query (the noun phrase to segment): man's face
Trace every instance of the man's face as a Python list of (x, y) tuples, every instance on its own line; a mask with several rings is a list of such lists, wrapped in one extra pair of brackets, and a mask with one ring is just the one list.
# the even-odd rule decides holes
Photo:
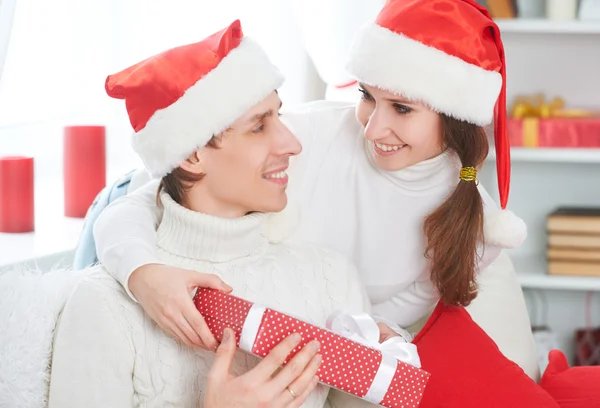
[[(237, 217), (252, 212), (277, 212), (285, 208), (287, 201), (286, 189), (288, 180), (286, 172), (289, 165), (289, 158), (301, 152), (301, 146), (298, 140), (280, 120), (279, 111), (282, 103), (275, 91), (251, 108), (220, 135), (217, 148), (203, 148), (198, 151), (199, 162), (205, 177), (194, 188), (203, 189), (202, 196), (204, 200), (211, 200), (210, 206), (214, 207), (211, 213), (227, 217)], [(206, 202), (201, 206), (204, 208), (210, 203)], [(188, 198), (193, 199), (193, 194)]]

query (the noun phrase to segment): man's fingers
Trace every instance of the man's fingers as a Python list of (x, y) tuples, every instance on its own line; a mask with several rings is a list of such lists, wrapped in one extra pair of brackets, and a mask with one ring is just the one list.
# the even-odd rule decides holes
[(253, 376), (259, 384), (268, 380), (278, 368), (282, 365), (286, 358), (299, 343), (301, 340), (301, 336), (297, 333), (296, 333), (289, 336), (284, 339), (268, 353), (266, 357), (252, 370)]
[(218, 345), (218, 343), (214, 336), (208, 327), (203, 317), (193, 304), (191, 300), (186, 300), (183, 315), (200, 341), (200, 346), (210, 350), (215, 350)]
[(197, 287), (209, 288), (223, 291), (227, 292), (231, 292), (232, 288), (223, 281), (217, 275), (211, 274), (206, 274), (193, 271), (188, 271), (188, 288), (190, 291)]
[[(318, 369), (318, 365), (315, 367), (312, 360), (319, 350), (320, 345), (317, 341), (313, 340), (303, 347), (301, 351), (297, 353), (275, 377), (272, 381), (272, 384), (275, 388), (275, 395), (279, 395), (279, 392), (283, 390), (308, 370), (314, 370), (311, 372), (307, 372), (309, 378), (315, 375)], [(303, 390), (294, 390), (297, 394)]]
[(314, 375), (310, 380), (308, 385), (303, 392), (290, 402), (285, 408), (298, 408), (305, 402), (308, 397), (318, 384), (319, 379)]
[(227, 327), (224, 331), (222, 341), (216, 351), (214, 360), (209, 375), (209, 380), (214, 381), (218, 381), (226, 377), (229, 373), (230, 367), (236, 351), (235, 337), (233, 331)]
[[(306, 368), (298, 378), (290, 384), (286, 386), (287, 390), (285, 389), (277, 394), (279, 396), (281, 406), (285, 406), (297, 399), (302, 395), (304, 395), (306, 390), (310, 388), (312, 389), (312, 383), (315, 378), (322, 360), (322, 356), (317, 354), (312, 358), (310, 362), (306, 367)], [(293, 396), (291, 391), (295, 394)], [(277, 378), (278, 374), (275, 378)]]

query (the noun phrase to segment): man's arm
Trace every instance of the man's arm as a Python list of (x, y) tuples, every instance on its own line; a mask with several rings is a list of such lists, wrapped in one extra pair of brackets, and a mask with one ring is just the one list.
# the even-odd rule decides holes
[[(59, 322), (53, 348), (53, 356), (49, 400), (49, 408), (90, 407), (132, 408), (134, 390), (133, 383), (134, 349), (128, 334), (124, 332), (126, 317), (123, 312), (114, 310), (111, 306), (120, 297), (122, 301), (127, 302), (126, 296), (101, 285), (96, 277), (86, 278), (80, 283), (67, 303)], [(111, 279), (105, 275), (105, 279)]]

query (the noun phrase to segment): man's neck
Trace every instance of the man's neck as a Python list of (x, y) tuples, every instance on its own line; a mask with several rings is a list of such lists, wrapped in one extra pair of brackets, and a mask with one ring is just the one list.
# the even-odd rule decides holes
[(222, 218), (228, 218), (230, 219), (242, 217), (248, 213), (247, 209), (242, 208), (237, 205), (233, 205), (217, 198), (200, 185), (198, 185), (191, 188), (186, 194), (182, 204), (183, 206), (192, 211), (210, 215)]
[(163, 216), (157, 232), (157, 245), (172, 255), (184, 258), (214, 262), (224, 262), (243, 258), (261, 253), (268, 246), (268, 241), (263, 235), (268, 214), (262, 213), (256, 213), (246, 216), (230, 218), (189, 209), (175, 203), (169, 195), (164, 192), (161, 196), (161, 201), (164, 208)]

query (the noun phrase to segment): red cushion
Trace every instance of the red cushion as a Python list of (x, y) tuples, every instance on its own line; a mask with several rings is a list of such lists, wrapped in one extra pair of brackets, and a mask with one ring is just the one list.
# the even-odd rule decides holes
[(413, 342), (417, 345), (423, 369), (432, 374), (427, 385), (419, 408), (449, 407), (524, 408), (560, 407), (549, 394), (525, 374), (522, 369), (503, 355), (494, 342), (473, 320), (464, 308), (447, 306), (440, 302), (424, 327), (415, 338)]
[(561, 408), (577, 408), (600, 407), (600, 366), (583, 366), (570, 368), (565, 356), (560, 350), (554, 350), (549, 353), (549, 363), (541, 379), (540, 384), (557, 402)]

